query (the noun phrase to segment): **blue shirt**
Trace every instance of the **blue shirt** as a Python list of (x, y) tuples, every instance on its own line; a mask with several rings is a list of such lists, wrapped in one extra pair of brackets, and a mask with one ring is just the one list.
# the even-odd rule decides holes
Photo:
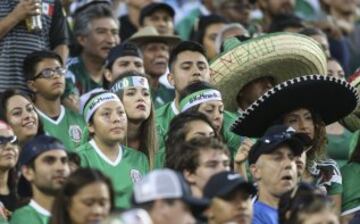
[(278, 210), (263, 203), (259, 201), (256, 201), (254, 204), (254, 212), (252, 224), (278, 224)]

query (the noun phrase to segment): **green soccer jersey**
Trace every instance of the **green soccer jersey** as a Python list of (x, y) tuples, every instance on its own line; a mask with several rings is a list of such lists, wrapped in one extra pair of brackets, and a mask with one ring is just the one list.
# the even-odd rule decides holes
[[(75, 58), (71, 58), (67, 61), (67, 65), (66, 65), (68, 70), (66, 76), (66, 84), (65, 91), (64, 95), (66, 96), (70, 94), (71, 93), (78, 92), (80, 96), (81, 95), (93, 89), (100, 87), (102, 87), (103, 83), (98, 83), (93, 80), (92, 80), (90, 75), (86, 69), (81, 57), (73, 57)], [(74, 88), (78, 89), (76, 90), (78, 91), (74, 91)]]
[(81, 158), (81, 166), (95, 168), (101, 171), (111, 179), (115, 190), (115, 204), (116, 208), (123, 209), (130, 208), (130, 199), (134, 183), (138, 182), (148, 171), (149, 167), (148, 160), (145, 154), (130, 148), (123, 146), (120, 148), (118, 156), (116, 160), (112, 161), (107, 158), (97, 146), (94, 140), (92, 140), (77, 149), (76, 150)]
[(43, 124), (44, 130), (48, 135), (55, 137), (62, 141), (62, 142), (69, 151), (74, 151), (74, 149), (80, 146), (85, 141), (87, 137), (84, 133), (87, 133), (86, 128), (86, 124), (83, 117), (76, 113), (62, 106), (61, 108), (60, 114), (56, 120), (54, 120), (46, 115), (44, 113), (37, 109), (40, 118)]
[(347, 164), (341, 168), (341, 172), (343, 180), (342, 204), (342, 214), (344, 215), (352, 213), (360, 210), (360, 178), (359, 180), (360, 172), (360, 163), (352, 162)]
[(48, 224), (50, 216), (50, 212), (45, 209), (33, 200), (31, 200), (29, 204), (16, 210), (15, 211), (12, 215), (10, 222), (10, 224), (28, 224), (26, 223), (33, 224)]
[(168, 88), (162, 84), (160, 82), (159, 85), (158, 89), (154, 90), (153, 88), (151, 91), (152, 98), (152, 102), (154, 102), (155, 109), (159, 108), (169, 102), (173, 100), (175, 96), (175, 90), (173, 89)]
[(230, 128), (232, 124), (236, 121), (236, 116), (230, 112), (228, 111), (224, 111), (223, 125), (222, 130), (222, 134), (224, 141), (227, 145), (231, 153), (233, 159), (243, 139), (239, 136), (232, 132), (231, 132)]

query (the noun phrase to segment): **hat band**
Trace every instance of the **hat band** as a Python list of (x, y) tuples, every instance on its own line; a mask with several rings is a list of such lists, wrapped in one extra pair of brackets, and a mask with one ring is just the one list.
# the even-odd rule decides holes
[(90, 101), (85, 107), (84, 112), (85, 121), (88, 123), (91, 117), (98, 108), (104, 104), (108, 102), (115, 101), (120, 102), (120, 99), (114, 94), (109, 92), (105, 92), (107, 93), (100, 94), (92, 99)]
[(181, 100), (180, 104), (180, 108), (181, 112), (183, 112), (195, 106), (205, 102), (217, 100), (215, 101), (222, 101), (221, 93), (217, 90), (213, 89), (206, 89), (208, 90), (204, 90), (193, 93)]
[(128, 76), (130, 77), (125, 77), (119, 80), (111, 87), (110, 91), (114, 93), (118, 93), (117, 92), (126, 88), (134, 87), (138, 87), (145, 88), (149, 90), (150, 89), (148, 81), (145, 77), (139, 76)]

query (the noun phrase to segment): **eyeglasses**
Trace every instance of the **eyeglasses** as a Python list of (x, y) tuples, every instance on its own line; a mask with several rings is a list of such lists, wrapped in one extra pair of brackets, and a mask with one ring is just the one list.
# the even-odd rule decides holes
[(47, 68), (38, 73), (36, 76), (34, 76), (33, 80), (40, 78), (50, 79), (53, 78), (57, 73), (60, 76), (64, 76), (66, 73), (66, 69), (65, 69), (61, 67), (58, 67), (54, 69), (50, 68)]
[(15, 136), (10, 136), (6, 137), (4, 136), (0, 136), (0, 145), (6, 145), (7, 143), (16, 144), (17, 144), (17, 137)]

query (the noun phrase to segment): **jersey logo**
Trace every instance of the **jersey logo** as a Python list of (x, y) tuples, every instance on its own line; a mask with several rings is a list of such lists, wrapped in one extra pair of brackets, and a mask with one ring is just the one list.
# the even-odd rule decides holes
[(82, 136), (82, 132), (81, 128), (77, 125), (70, 125), (68, 133), (72, 141), (77, 142), (75, 143), (80, 143)]
[(130, 176), (132, 180), (133, 183), (135, 183), (139, 182), (142, 178), (142, 176), (139, 170), (133, 169), (131, 169), (130, 172)]

